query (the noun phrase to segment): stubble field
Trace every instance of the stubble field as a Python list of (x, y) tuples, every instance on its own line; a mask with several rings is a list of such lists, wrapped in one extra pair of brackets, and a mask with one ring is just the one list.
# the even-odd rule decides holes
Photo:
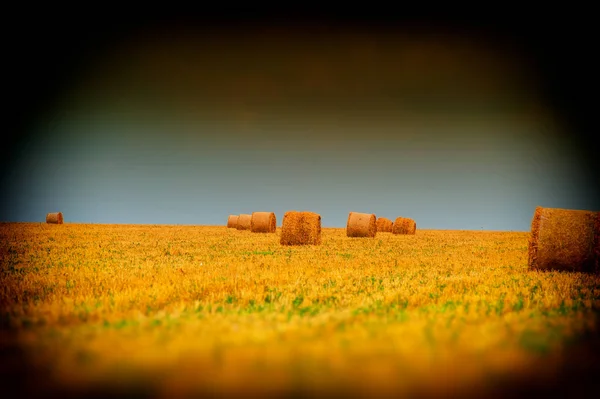
[(528, 271), (527, 264), (528, 232), (445, 231), (418, 230), (414, 236), (378, 232), (375, 238), (347, 238), (344, 229), (323, 228), (321, 246), (280, 246), (280, 227), (275, 234), (261, 234), (215, 226), (199, 226), (0, 223), (0, 323), (3, 385), (29, 397), (55, 393), (65, 396), (91, 393), (167, 398), (205, 394), (253, 394), (270, 395), (346, 393), (352, 397), (397, 394), (461, 396), (529, 395), (532, 391), (576, 394), (595, 384), (586, 373), (599, 365), (594, 358), (600, 306), (600, 276), (581, 273)]

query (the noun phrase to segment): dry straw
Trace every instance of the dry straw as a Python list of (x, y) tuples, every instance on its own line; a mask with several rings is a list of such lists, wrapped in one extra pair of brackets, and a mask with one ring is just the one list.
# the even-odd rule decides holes
[(237, 215), (229, 215), (227, 223), (227, 227), (230, 228), (237, 228), (238, 220), (239, 216)]
[(354, 212), (350, 212), (348, 217), (346, 230), (348, 237), (375, 237), (377, 232), (376, 215), (372, 214)]
[(551, 208), (536, 207), (531, 225), (531, 232), (528, 247), (528, 267), (533, 270), (555, 270), (559, 271), (600, 272), (599, 266), (600, 250), (600, 212)]
[(238, 218), (237, 229), (238, 230), (250, 230), (251, 226), (251, 221), (252, 215), (250, 214), (240, 214)]
[(251, 219), (251, 231), (258, 233), (276, 233), (276, 218), (275, 213), (271, 212), (253, 212)]
[(392, 221), (384, 217), (380, 217), (382, 218), (377, 218), (376, 225), (377, 223), (377, 232), (392, 232), (393, 225)]
[(280, 240), (280, 245), (317, 245), (321, 244), (321, 215), (311, 212), (288, 211), (284, 215)]
[(392, 231), (393, 234), (405, 234), (414, 235), (416, 230), (416, 223), (413, 219), (401, 217), (398, 217), (393, 224)]
[(46, 223), (55, 224), (63, 224), (63, 215), (61, 212), (58, 212), (54, 213), (48, 213), (46, 217)]

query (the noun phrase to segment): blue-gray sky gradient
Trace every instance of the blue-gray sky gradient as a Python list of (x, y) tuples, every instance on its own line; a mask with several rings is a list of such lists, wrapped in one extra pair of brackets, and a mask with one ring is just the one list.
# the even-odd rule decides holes
[(596, 210), (597, 202), (588, 163), (581, 161), (579, 149), (569, 140), (560, 116), (550, 110), (539, 90), (541, 84), (531, 65), (518, 53), (463, 36), (382, 36), (360, 33), (314, 37), (274, 31), (259, 35), (206, 37), (188, 32), (142, 33), (120, 42), (100, 60), (86, 68), (48, 112), (39, 116), (5, 174), (0, 221), (44, 221), (47, 212), (63, 211), (65, 222), (224, 225), (229, 214), (275, 211), (279, 226), (286, 210), (307, 210), (321, 213), (324, 227), (344, 227), (349, 211), (366, 212), (393, 219), (399, 216), (415, 218), (418, 228), (528, 231), (535, 206)]

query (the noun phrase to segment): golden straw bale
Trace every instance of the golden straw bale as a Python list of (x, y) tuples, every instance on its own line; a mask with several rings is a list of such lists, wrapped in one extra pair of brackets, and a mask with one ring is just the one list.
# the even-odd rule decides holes
[(284, 215), (280, 240), (280, 245), (321, 245), (321, 217), (318, 213), (309, 212), (288, 211)]
[(259, 233), (276, 233), (276, 217), (275, 213), (271, 212), (253, 212), (251, 219), (251, 231)]
[(413, 219), (409, 218), (407, 218), (409, 219), (404, 221), (405, 225), (404, 229), (406, 230), (406, 234), (409, 234), (414, 235), (416, 231), (416, 223)]
[(393, 234), (405, 234), (414, 235), (416, 231), (416, 223), (413, 219), (401, 217), (398, 217), (393, 224), (392, 231)]
[(348, 237), (375, 237), (377, 232), (376, 215), (372, 214), (354, 212), (350, 212), (348, 217), (347, 224), (347, 229), (346, 227)]
[(382, 218), (377, 218), (376, 225), (377, 223), (377, 232), (392, 232), (393, 222), (385, 217), (380, 217)]
[(237, 215), (229, 215), (227, 223), (227, 227), (230, 228), (237, 228), (238, 220), (239, 216)]
[(46, 223), (55, 224), (63, 224), (63, 215), (61, 212), (58, 212), (54, 213), (48, 213), (46, 217)]
[(252, 218), (251, 214), (240, 214), (238, 218), (237, 230), (250, 230), (251, 226), (251, 218)]
[(537, 206), (535, 210), (532, 221), (530, 238), (528, 244), (528, 265), (531, 270), (555, 270), (559, 271), (600, 272), (598, 261), (600, 257), (600, 212), (554, 208), (546, 208)]

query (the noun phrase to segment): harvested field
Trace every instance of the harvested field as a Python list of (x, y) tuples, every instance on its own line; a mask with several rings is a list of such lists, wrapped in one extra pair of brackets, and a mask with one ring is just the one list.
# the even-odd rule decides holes
[(0, 224), (0, 305), (3, 387), (18, 397), (124, 396), (167, 398), (201, 395), (250, 395), (287, 397), (296, 394), (330, 397), (332, 393), (345, 393), (350, 397), (398, 396), (421, 397), (531, 397), (538, 395), (576, 396), (592, 389), (598, 376), (597, 338), (600, 303), (600, 276), (589, 273), (531, 270), (528, 266), (529, 232), (438, 231), (420, 229), (412, 236), (387, 234), (367, 240), (349, 239), (344, 228), (322, 228), (320, 245), (281, 246), (281, 227), (273, 234), (246, 234), (226, 227), (65, 224), (59, 229), (45, 223)]

